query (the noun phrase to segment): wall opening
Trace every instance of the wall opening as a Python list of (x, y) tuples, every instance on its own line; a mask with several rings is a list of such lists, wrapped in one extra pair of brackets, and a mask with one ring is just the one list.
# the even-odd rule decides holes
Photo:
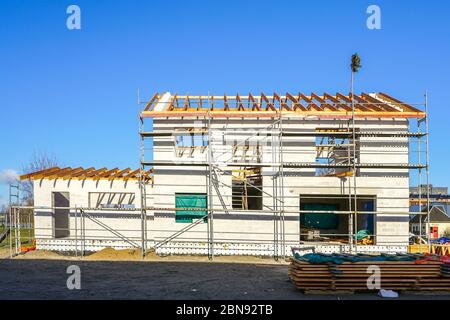
[[(354, 161), (359, 164), (360, 146), (359, 136), (356, 137), (355, 148), (353, 145), (353, 140), (352, 136), (338, 135), (333, 135), (333, 133), (341, 133), (345, 134), (353, 131), (348, 128), (317, 128), (316, 131), (325, 134), (330, 133), (330, 135), (321, 135), (316, 137), (316, 162), (321, 164), (338, 165), (353, 165)], [(316, 169), (315, 176), (343, 176), (350, 175), (352, 171), (351, 167), (322, 167)], [(359, 129), (355, 127), (355, 131), (359, 131)], [(357, 168), (357, 175), (359, 175)]]
[[(349, 214), (339, 212), (351, 211), (354, 210), (354, 200), (349, 201), (349, 196), (333, 195), (300, 195), (300, 210), (303, 212), (299, 214), (300, 226), (300, 241), (308, 241), (348, 243), (349, 237)], [(355, 232), (358, 243), (363, 244), (375, 244), (376, 237), (375, 232), (375, 223), (376, 215), (369, 213), (358, 213), (356, 221), (353, 228)], [(364, 196), (362, 195), (357, 197), (357, 208), (358, 212), (374, 212), (376, 200), (374, 196)], [(322, 212), (316, 213), (316, 211), (329, 211), (328, 213)]]
[[(58, 209), (54, 209), (54, 216), (53, 214), (54, 219), (53, 228), (54, 238), (60, 238), (69, 237), (70, 233), (69, 226), (70, 200), (68, 192), (52, 192), (52, 198), (53, 207), (58, 207)], [(64, 209), (65, 206), (68, 209)]]
[(136, 198), (135, 193), (123, 192), (89, 192), (89, 207), (96, 208), (105, 208), (131, 209), (135, 209), (135, 202)]
[(182, 156), (194, 157), (194, 153), (198, 152), (203, 153), (205, 152), (208, 145), (208, 135), (205, 129), (199, 128), (176, 128), (174, 132), (175, 145), (175, 149), (176, 157), (184, 157)]
[(246, 168), (237, 170), (233, 170), (232, 187), (232, 208), (239, 210), (262, 210), (263, 205), (262, 182), (261, 169), (252, 167), (253, 168)]

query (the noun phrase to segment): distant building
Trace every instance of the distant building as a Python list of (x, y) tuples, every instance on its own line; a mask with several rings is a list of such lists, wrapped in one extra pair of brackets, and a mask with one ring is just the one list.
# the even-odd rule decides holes
[[(448, 193), (448, 187), (435, 187), (430, 184), (429, 187), (429, 192), (430, 202), (450, 203), (450, 196)], [(421, 205), (425, 205), (427, 201), (427, 189), (426, 185), (420, 185), (420, 187), (410, 187), (410, 202), (411, 206), (418, 206), (419, 202), (419, 197)], [(411, 211), (418, 211), (417, 209)]]
[[(427, 234), (426, 229), (427, 225), (429, 225), (431, 238), (436, 239), (445, 236), (450, 237), (450, 226), (449, 205), (434, 204), (430, 211), (430, 219), (428, 222), (428, 215), (416, 215), (412, 218), (410, 222), (410, 226), (411, 232), (417, 235), (421, 234), (426, 235)], [(422, 232), (420, 232), (420, 228), (422, 228)]]

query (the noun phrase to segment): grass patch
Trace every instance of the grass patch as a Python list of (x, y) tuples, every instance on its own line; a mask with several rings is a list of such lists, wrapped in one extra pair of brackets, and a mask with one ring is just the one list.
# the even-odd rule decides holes
[[(32, 244), (34, 237), (34, 233), (32, 228), (22, 228), (21, 227), (20, 232), (21, 245)], [(7, 247), (9, 247), (10, 242), (12, 239), (12, 244), (15, 245), (15, 239), (16, 241), (15, 233), (15, 229), (13, 228), (10, 235), (8, 235), (6, 239), (0, 243), (0, 248)], [(7, 228), (5, 226), (1, 226), (0, 229), (0, 234), (4, 232)]]

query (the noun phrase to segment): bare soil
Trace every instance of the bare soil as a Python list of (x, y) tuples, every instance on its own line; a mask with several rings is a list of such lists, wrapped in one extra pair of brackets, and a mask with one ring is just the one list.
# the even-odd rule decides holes
[[(262, 264), (177, 262), (133, 261), (98, 261), (62, 260), (0, 259), (0, 276), (1, 282), (0, 299), (156, 299), (172, 300), (187, 299), (214, 299), (237, 300), (253, 299), (264, 300), (295, 300), (378, 299), (376, 293), (347, 295), (306, 295), (296, 289), (288, 277), (287, 266)], [(81, 290), (69, 290), (66, 285), (69, 276), (66, 272), (69, 265), (78, 265), (81, 271)], [(450, 295), (437, 295), (401, 295), (400, 299), (450, 299)]]
[[(164, 299), (168, 300), (191, 299), (217, 299), (234, 300), (251, 299), (272, 300), (285, 299), (283, 300), (378, 299), (376, 292), (369, 294), (339, 295), (305, 295), (289, 281), (287, 263), (254, 257), (216, 257), (212, 263), (206, 257), (192, 256), (179, 256), (159, 257), (152, 253), (143, 261), (138, 250), (116, 250), (108, 248), (83, 259), (61, 255), (51, 251), (39, 250), (20, 255), (12, 259), (0, 259), (0, 299)], [(78, 265), (81, 271), (81, 290), (69, 290), (65, 284), (69, 276), (66, 272), (69, 265)], [(450, 299), (449, 294), (407, 295), (401, 294), (400, 299)], [(5, 253), (9, 256), (9, 250)]]
[[(82, 260), (91, 261), (149, 261), (153, 262), (157, 261), (164, 262), (210, 262), (207, 256), (182, 255), (157, 256), (153, 251), (148, 253), (143, 260), (140, 249), (124, 249), (118, 250), (108, 247), (107, 248), (85, 256)], [(215, 256), (213, 262), (230, 263), (270, 264), (271, 265), (278, 264), (287, 265), (287, 261), (276, 261), (272, 258), (249, 256)], [(18, 255), (13, 259), (48, 259), (71, 260), (79, 260), (79, 258), (62, 254), (46, 250), (36, 250)], [(10, 256), (8, 251), (4, 257)]]

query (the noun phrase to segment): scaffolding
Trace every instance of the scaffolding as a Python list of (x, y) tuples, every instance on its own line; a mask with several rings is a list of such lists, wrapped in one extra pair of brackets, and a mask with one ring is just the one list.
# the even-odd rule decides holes
[[(140, 169), (52, 168), (33, 174), (36, 178), (89, 179), (133, 179), (138, 181), (140, 193), (140, 207), (131, 209), (105, 209), (85, 207), (32, 207), (20, 206), (19, 202), (11, 202), (9, 220), (11, 250), (18, 254), (21, 248), (20, 219), (21, 210), (70, 210), (74, 218), (74, 225), (70, 226), (68, 239), (77, 256), (83, 257), (86, 252), (117, 241), (122, 242), (121, 246), (142, 249), (142, 257), (151, 250), (182, 249), (185, 243), (195, 243), (196, 248), (203, 248), (203, 239), (206, 238), (205, 250), (200, 250), (212, 260), (218, 253), (217, 243), (242, 241), (241, 230), (217, 230), (214, 219), (238, 215), (258, 214), (273, 222), (273, 231), (246, 231), (250, 238), (243, 241), (247, 247), (240, 249), (244, 254), (263, 250), (276, 259), (283, 258), (290, 253), (289, 247), (317, 239), (345, 238), (350, 252), (357, 253), (361, 246), (358, 242), (358, 216), (394, 215), (398, 216), (427, 215), (425, 230), (420, 227), (419, 237), (426, 236), (428, 250), (430, 246), (429, 216), (430, 212), (427, 101), (415, 104), (405, 104), (385, 94), (337, 95), (298, 94), (247, 96), (180, 96), (167, 94), (156, 94), (148, 101), (142, 101), (138, 95), (140, 148)], [(425, 195), (419, 187), (417, 212), (360, 208), (359, 201), (373, 200), (373, 194), (361, 194), (357, 181), (362, 172), (372, 169), (404, 174), (411, 178), (410, 170), (417, 171), (417, 185), (422, 185), (425, 179)], [(346, 208), (315, 210), (314, 214), (335, 215), (347, 219), (348, 232), (323, 233), (317, 234), (298, 223), (298, 231), (286, 230), (286, 219), (299, 219), (312, 209), (302, 209), (302, 205), (325, 196), (329, 199), (347, 203)], [(180, 172), (172, 176), (180, 187), (189, 184), (189, 178), (183, 175), (192, 170), (203, 179), (195, 188), (206, 195), (206, 207), (199, 208), (165, 204), (162, 198), (173, 197), (176, 190), (168, 189), (159, 177), (174, 168)], [(370, 152), (383, 156), (383, 150), (362, 150), (363, 139), (398, 139), (407, 146), (408, 161), (401, 162), (362, 161)], [(297, 187), (286, 183), (290, 177), (302, 176), (335, 178), (342, 183), (343, 192), (327, 194), (327, 189), (317, 195), (291, 195), (286, 189)], [(147, 222), (154, 220), (156, 213), (176, 216), (179, 211), (191, 212), (195, 217), (191, 222), (158, 236), (158, 226)], [(140, 227), (135, 230), (110, 226), (93, 213), (113, 210), (125, 214), (139, 214)], [(406, 130), (385, 129), (381, 126), (375, 129), (365, 129), (360, 126), (368, 119), (376, 121), (402, 119), (417, 119), (416, 123), (408, 120)], [(172, 160), (155, 159), (154, 155), (162, 151), (172, 154)], [(299, 150), (294, 149), (305, 140), (316, 148)], [(313, 157), (313, 161), (292, 159), (291, 154)], [(258, 126), (249, 130), (241, 124), (258, 120)], [(392, 196), (387, 198), (378, 197), (377, 200), (405, 200), (405, 196)], [(313, 128), (306, 125), (312, 121), (324, 121), (323, 125)], [(252, 247), (252, 243), (264, 243), (263, 248), (257, 250)], [(322, 186), (305, 184), (300, 187), (318, 189)], [(410, 236), (406, 234), (391, 234), (392, 238)], [(372, 188), (375, 192), (385, 187), (380, 185)], [(303, 124), (296, 127), (291, 124), (299, 120)], [(295, 198), (299, 203), (294, 206), (289, 202)], [(162, 120), (155, 125), (150, 118)], [(234, 127), (222, 124), (234, 121)], [(180, 128), (172, 129), (174, 120)], [(92, 227), (86, 227), (86, 221), (91, 222)], [(101, 235), (89, 236), (94, 231)], [(425, 107), (423, 112), (415, 107)], [(195, 231), (204, 224), (202, 231)], [(387, 150), (388, 155), (396, 152)]]
[[(154, 248), (159, 248), (180, 237), (207, 218), (207, 254), (212, 260), (215, 246), (214, 215), (232, 212), (246, 212), (253, 196), (248, 190), (259, 190), (259, 197), (273, 199), (270, 208), (264, 201), (264, 208), (259, 208), (258, 213), (273, 213), (273, 257), (286, 257), (286, 242), (285, 217), (286, 213), (302, 215), (311, 211), (285, 207), (285, 175), (293, 170), (315, 170), (317, 175), (340, 178), (347, 183), (348, 210), (314, 211), (319, 214), (348, 215), (348, 242), (351, 252), (357, 252), (358, 215), (395, 214), (409, 216), (413, 214), (429, 215), (430, 208), (428, 187), (425, 196), (427, 200), (425, 212), (420, 203), (418, 212), (391, 212), (365, 211), (358, 209), (358, 199), (364, 199), (358, 192), (357, 179), (361, 169), (407, 170), (417, 170), (420, 185), (425, 174), (426, 184), (429, 185), (428, 128), (427, 114), (428, 110), (427, 94), (423, 103), (406, 104), (383, 93), (375, 94), (347, 95), (337, 94), (333, 96), (326, 93), (321, 96), (313, 93), (309, 97), (301, 93), (296, 97), (288, 93), (283, 96), (276, 94), (244, 97), (238, 96), (183, 96), (157, 93), (148, 101), (138, 101), (140, 112), (139, 132), (141, 139), (140, 158), (142, 171), (151, 166), (155, 172), (155, 186), (158, 186), (158, 172), (167, 168), (204, 168), (206, 194), (208, 199), (207, 214), (163, 239), (153, 238)], [(414, 162), (402, 163), (361, 162), (360, 138), (381, 138), (405, 138), (408, 148), (408, 159), (416, 158)], [(312, 137), (320, 140), (316, 147), (317, 158), (324, 158), (325, 162), (285, 161), (283, 144), (286, 139)], [(408, 121), (408, 131), (374, 130), (361, 130), (358, 126), (366, 118), (379, 119), (417, 119), (416, 128)], [(175, 152), (187, 152), (192, 159), (177, 157), (173, 160), (148, 160), (148, 154), (155, 151), (155, 138), (171, 140), (174, 135)], [(147, 130), (146, 123), (148, 118), (178, 119), (182, 122), (186, 119), (196, 118), (198, 128), (166, 130), (160, 128)], [(293, 130), (292, 126), (284, 127), (283, 122), (291, 120), (300, 115), (304, 119), (337, 119), (340, 124), (314, 130)], [(242, 129), (231, 130), (214, 126), (217, 122), (224, 119), (248, 119), (263, 119), (265, 124), (252, 133)], [(148, 184), (142, 183), (141, 195), (142, 218), (145, 224), (149, 212), (162, 211), (175, 212), (179, 210), (202, 211), (206, 209), (148, 206)], [(267, 137), (270, 142), (271, 159), (262, 161), (258, 144), (251, 146), (247, 143), (254, 137)], [(218, 147), (226, 135), (245, 135), (229, 149), (223, 150)], [(261, 176), (270, 177), (272, 184), (272, 193), (266, 192), (260, 182)], [(232, 192), (231, 204), (220, 191), (220, 187), (241, 190)], [(177, 141), (179, 135), (190, 136), (190, 144), (178, 146)], [(226, 186), (220, 177), (232, 175), (232, 184)], [(147, 247), (147, 226), (142, 225), (144, 231), (142, 248)], [(199, 150), (207, 156), (199, 160), (193, 157), (195, 150)], [(299, 222), (298, 241), (309, 234), (302, 232)], [(426, 235), (430, 247), (430, 230), (427, 224)], [(196, 143), (195, 135), (202, 135), (201, 144)], [(412, 143), (418, 145), (417, 150), (411, 150)], [(236, 152), (241, 152), (241, 157), (235, 158)], [(221, 209), (214, 205), (219, 200)], [(426, 111), (420, 111), (417, 107), (424, 107)], [(424, 235), (420, 227), (420, 238)], [(223, 160), (223, 154), (230, 156)], [(422, 159), (425, 152), (425, 163)]]

